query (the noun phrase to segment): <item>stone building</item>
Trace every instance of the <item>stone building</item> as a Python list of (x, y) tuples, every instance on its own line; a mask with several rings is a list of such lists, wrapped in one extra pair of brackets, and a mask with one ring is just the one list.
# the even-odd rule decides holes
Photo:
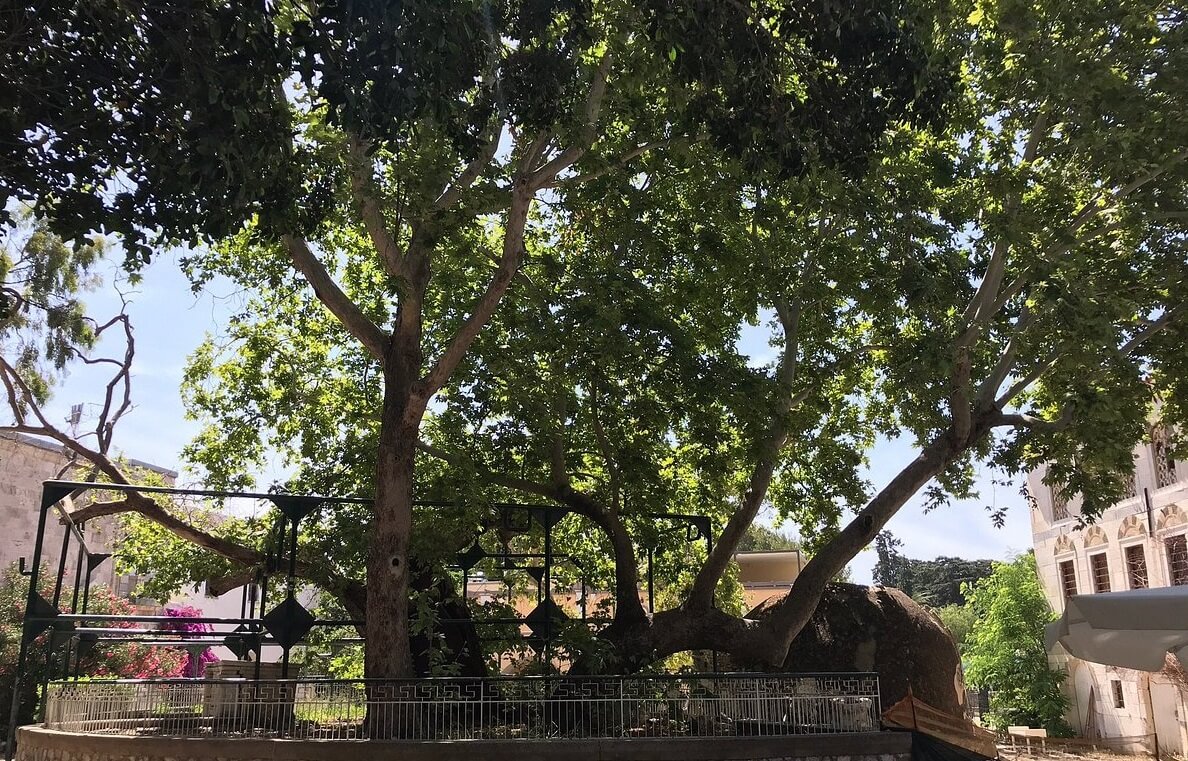
[[(1166, 431), (1154, 430), (1151, 443), (1135, 448), (1135, 468), (1128, 496), (1110, 507), (1092, 524), (1079, 529), (1080, 499), (1064, 496), (1058, 487), (1044, 484), (1045, 468), (1028, 474), (1028, 489), (1035, 501), (1031, 515), (1034, 550), (1040, 577), (1047, 598), (1055, 611), (1062, 612), (1070, 595), (1188, 584), (1188, 463), (1173, 460)], [(1188, 687), (1178, 669), (1152, 674), (1086, 662), (1070, 657), (1060, 648), (1052, 656), (1053, 664), (1068, 669), (1065, 691), (1070, 701), (1069, 723), (1085, 737), (1149, 739), (1157, 734), (1162, 750), (1179, 754), (1188, 753)]]
[[(43, 481), (76, 478), (79, 471), (72, 471), (70, 453), (59, 444), (20, 434), (0, 433), (0, 538), (0, 569), (6, 569), (23, 558), (27, 567), (31, 563), (34, 553)], [(106, 517), (89, 522), (84, 528), (85, 541), (92, 552), (113, 553), (117, 540), (118, 518)], [(59, 566), (64, 528), (55, 512), (51, 513), (46, 529), (42, 558), (43, 565), (55, 574)], [(115, 564), (109, 560), (96, 568), (91, 578), (92, 584), (105, 584), (122, 597), (130, 597), (136, 586), (136, 578), (118, 576), (115, 572)], [(138, 460), (129, 460), (131, 466), (155, 472), (171, 483), (177, 478), (176, 472)], [(78, 544), (72, 539), (66, 554), (66, 580), (73, 581), (78, 556)]]

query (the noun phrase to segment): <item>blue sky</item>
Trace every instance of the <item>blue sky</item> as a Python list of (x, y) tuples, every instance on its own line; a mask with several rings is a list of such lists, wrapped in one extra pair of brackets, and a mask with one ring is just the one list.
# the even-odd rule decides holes
[[(197, 423), (186, 420), (178, 391), (185, 359), (208, 332), (218, 332), (222, 320), (241, 302), (231, 285), (215, 283), (198, 295), (192, 294), (188, 280), (180, 273), (174, 256), (161, 256), (146, 271), (142, 282), (129, 297), (129, 310), (135, 330), (137, 353), (133, 369), (133, 398), (135, 407), (117, 428), (117, 446), (128, 456), (182, 471), (181, 449), (197, 432)], [(922, 498), (913, 499), (889, 525), (909, 556), (928, 559), (941, 555), (1001, 559), (1030, 548), (1030, 524), (1027, 507), (1016, 485), (1004, 486), (991, 484), (988, 472), (979, 472), (980, 499), (950, 504), (924, 515)], [(72, 403), (85, 403), (84, 430), (88, 414), (92, 416), (107, 376), (84, 369), (76, 370), (60, 385), (49, 408), (54, 419), (65, 420)], [(916, 455), (907, 440), (881, 441), (870, 451), (869, 479), (878, 489)], [(101, 288), (88, 298), (90, 313), (99, 319), (118, 311), (118, 300), (110, 288)], [(741, 347), (759, 361), (768, 351), (763, 328), (745, 330)], [(875, 559), (873, 549), (861, 553), (850, 566), (857, 582), (868, 582)], [(984, 506), (1008, 507), (1005, 527), (997, 530), (991, 523)]]

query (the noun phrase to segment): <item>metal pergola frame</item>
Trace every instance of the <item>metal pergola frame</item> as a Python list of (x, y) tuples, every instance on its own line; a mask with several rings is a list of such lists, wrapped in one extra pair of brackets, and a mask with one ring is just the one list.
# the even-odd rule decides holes
[[(282, 647), (282, 678), (288, 677), (291, 648), (302, 642), (313, 627), (362, 627), (362, 620), (316, 620), (296, 599), (297, 541), (301, 520), (326, 505), (372, 504), (373, 498), (250, 492), (56, 480), (43, 481), (33, 559), (28, 568), (21, 557), (20, 571), (29, 578), (6, 745), (6, 759), (11, 758), (31, 644), (43, 631), (51, 630), (46, 648), (47, 680), (55, 650), (67, 645), (61, 658), (63, 678), (70, 678), (72, 655), (76, 678), (81, 657), (100, 640), (181, 646), (229, 645), (241, 659), (254, 652), (258, 680), (261, 648), (266, 645)], [(94, 490), (272, 502), (281, 515), (264, 551), (264, 564), (258, 571), (260, 607), (257, 615), (255, 594), (250, 599), (245, 584), (240, 618), (89, 614), (88, 607), (92, 574), (112, 554), (92, 551), (85, 541), (82, 524), (76, 524), (61, 501)], [(454, 567), (462, 571), (463, 604), (470, 608), (466, 590), (469, 571), (485, 558), (502, 560), (505, 570), (524, 570), (537, 579), (539, 606), (525, 618), (473, 619), (439, 619), (441, 623), (472, 623), (476, 625), (528, 626), (532, 634), (526, 638), (547, 666), (555, 622), (560, 611), (552, 599), (552, 569), (555, 561), (571, 562), (580, 570), (582, 617), (576, 621), (589, 626), (602, 622), (586, 617), (586, 570), (568, 555), (554, 553), (552, 529), (562, 518), (577, 511), (561, 505), (497, 502), (490, 505), (499, 512), (502, 526), (526, 532), (537, 522), (545, 534), (542, 553), (487, 552), (478, 543), (479, 537), (496, 526), (478, 525), (474, 546), (458, 554)], [(61, 515), (63, 528), (57, 575), (51, 601), (45, 599), (38, 589), (49, 515), (56, 510)], [(686, 542), (704, 541), (712, 552), (712, 523), (706, 515), (644, 513), (639, 516), (672, 523), (667, 532), (684, 528)], [(95, 626), (102, 623), (150, 624), (165, 623), (180, 624), (235, 625), (233, 633), (170, 631), (145, 627), (132, 628)], [(62, 611), (66, 563), (72, 540), (78, 545), (69, 614)], [(265, 614), (269, 577), (284, 568), (285, 600)], [(654, 611), (653, 546), (647, 546), (647, 610)], [(436, 500), (415, 500), (414, 507), (458, 508), (458, 503)], [(514, 560), (542, 560), (540, 566), (516, 565)], [(518, 525), (511, 520), (515, 514), (526, 516)]]

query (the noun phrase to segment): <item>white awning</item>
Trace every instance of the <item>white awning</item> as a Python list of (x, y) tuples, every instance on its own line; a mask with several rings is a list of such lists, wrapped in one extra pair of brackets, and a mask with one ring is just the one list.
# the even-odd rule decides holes
[(1170, 651), (1188, 669), (1188, 586), (1158, 588), (1073, 596), (1068, 599), (1065, 612), (1058, 620), (1047, 626), (1046, 638), (1049, 651), (1059, 642), (1073, 656), (1083, 660), (1132, 669), (1154, 672), (1162, 670), (1165, 664), (1165, 655)]

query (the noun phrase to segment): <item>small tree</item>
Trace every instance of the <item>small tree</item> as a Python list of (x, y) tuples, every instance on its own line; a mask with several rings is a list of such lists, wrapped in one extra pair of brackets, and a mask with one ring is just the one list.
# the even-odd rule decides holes
[(976, 617), (964, 654), (967, 660), (966, 678), (973, 686), (991, 690), (989, 722), (999, 730), (1012, 725), (1039, 726), (1056, 736), (1068, 736), (1072, 731), (1063, 717), (1069, 703), (1060, 690), (1065, 674), (1050, 667), (1044, 640), (1044, 625), (1053, 620), (1054, 615), (1043, 594), (1033, 553), (1017, 556), (1010, 563), (995, 563), (993, 574), (965, 589), (969, 605)]

